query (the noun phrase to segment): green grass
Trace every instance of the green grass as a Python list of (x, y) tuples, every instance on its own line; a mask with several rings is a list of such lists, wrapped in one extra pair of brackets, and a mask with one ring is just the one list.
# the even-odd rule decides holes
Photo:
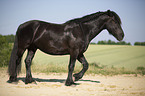
[[(90, 66), (88, 72), (86, 73), (103, 74), (127, 74), (132, 73), (134, 74), (139, 71), (136, 69), (139, 67), (145, 67), (145, 47), (141, 46), (130, 46), (108, 45), (90, 45), (88, 49), (85, 54), (86, 58), (89, 63)], [(49, 55), (44, 53), (39, 50), (38, 49), (33, 60), (32, 69), (33, 72), (41, 72), (46, 73), (53, 72), (58, 73), (63, 72), (67, 72), (68, 68), (69, 59), (69, 55), (63, 56), (55, 56)], [(76, 72), (80, 71), (82, 67), (80, 63), (77, 60), (75, 68), (75, 72)], [(23, 61), (26, 55), (26, 51), (23, 57)], [(25, 66), (24, 61), (23, 63), (23, 67)], [(22, 69), (25, 70), (25, 68)]]
[(114, 44), (114, 46), (106, 45), (91, 45), (86, 53), (86, 56), (88, 60), (88, 62), (97, 62), (103, 65), (106, 65), (111, 67), (112, 66), (120, 68), (122, 67), (132, 70), (136, 69), (139, 66), (144, 66), (145, 68), (145, 47), (137, 46), (118, 46), (120, 45), (115, 46)]

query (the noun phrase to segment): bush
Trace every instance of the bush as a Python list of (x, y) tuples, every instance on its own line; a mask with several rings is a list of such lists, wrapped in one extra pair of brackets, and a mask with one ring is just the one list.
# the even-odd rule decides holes
[(9, 63), (10, 56), (12, 49), (12, 44), (9, 44), (5, 37), (1, 35), (0, 36), (0, 67), (3, 67), (8, 65)]

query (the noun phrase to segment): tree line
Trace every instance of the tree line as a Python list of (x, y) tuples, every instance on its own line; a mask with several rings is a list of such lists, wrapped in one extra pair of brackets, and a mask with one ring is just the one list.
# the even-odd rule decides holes
[(107, 41), (98, 41), (97, 45), (98, 44), (103, 45), (131, 45), (130, 41), (129, 43), (128, 43), (124, 41), (117, 42), (109, 40)]
[(12, 46), (14, 42), (15, 36), (13, 35), (8, 35), (4, 36), (0, 34), (0, 67), (3, 67), (8, 65), (9, 63), (9, 61), (12, 49)]
[[(132, 43), (123, 41), (117, 42), (109, 40), (108, 41), (104, 40), (100, 41), (96, 42), (98, 43), (94, 43), (92, 42), (91, 44), (106, 45), (132, 45), (130, 44)], [(145, 42), (136, 42), (135, 41), (134, 46), (145, 46)]]
[(134, 45), (141, 46), (145, 46), (145, 42), (135, 42)]

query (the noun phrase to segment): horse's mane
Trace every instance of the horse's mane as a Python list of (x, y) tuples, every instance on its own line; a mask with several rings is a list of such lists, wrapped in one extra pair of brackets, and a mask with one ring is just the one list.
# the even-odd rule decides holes
[(76, 18), (68, 21), (65, 23), (74, 22), (84, 22), (89, 21), (96, 18), (97, 17), (98, 17), (105, 12), (97, 12), (95, 13), (81, 17), (82, 18)]
[(90, 21), (97, 18), (102, 15), (107, 14), (105, 15), (109, 15), (109, 14), (114, 16), (118, 23), (121, 24), (121, 20), (119, 16), (113, 11), (107, 10), (109, 11), (101, 12), (100, 11), (89, 15), (84, 16), (80, 18), (76, 18), (68, 21), (66, 23), (76, 22), (77, 23)]

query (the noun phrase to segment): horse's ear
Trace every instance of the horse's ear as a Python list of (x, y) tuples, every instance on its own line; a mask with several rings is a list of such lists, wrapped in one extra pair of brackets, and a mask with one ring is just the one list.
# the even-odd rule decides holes
[(110, 10), (107, 10), (108, 17), (109, 16), (113, 17), (111, 16), (113, 16)]

